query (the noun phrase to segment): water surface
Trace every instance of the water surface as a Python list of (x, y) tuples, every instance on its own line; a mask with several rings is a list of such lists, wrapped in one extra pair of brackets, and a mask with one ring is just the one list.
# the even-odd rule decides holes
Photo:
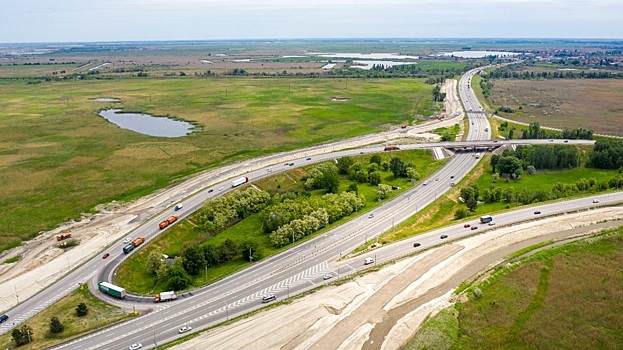
[(164, 117), (155, 117), (147, 114), (129, 113), (124, 113), (119, 109), (108, 109), (100, 111), (99, 115), (122, 128), (134, 131), (143, 134), (160, 137), (179, 137), (187, 135), (192, 132), (194, 126), (189, 123)]

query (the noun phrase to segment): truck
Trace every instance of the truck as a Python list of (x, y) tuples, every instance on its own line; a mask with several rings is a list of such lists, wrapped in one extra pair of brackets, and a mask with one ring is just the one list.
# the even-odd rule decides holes
[(248, 182), (249, 181), (248, 177), (241, 177), (232, 181), (231, 186), (232, 184), (232, 188), (236, 187)]
[(390, 151), (397, 150), (401, 149), (397, 146), (394, 145), (390, 146), (386, 146), (384, 147), (384, 151)]
[(131, 243), (127, 245), (123, 248), (123, 252), (126, 254), (127, 254), (132, 251), (135, 247), (133, 243)]
[(116, 298), (121, 299), (125, 298), (126, 294), (126, 290), (123, 288), (107, 282), (103, 281), (98, 284), (100, 291), (101, 291)]
[(143, 243), (145, 240), (145, 238), (143, 237), (139, 237), (124, 247), (123, 250), (124, 253), (127, 254)]
[(493, 221), (493, 217), (489, 215), (485, 215), (487, 216), (481, 216), (480, 218), (480, 222), (483, 224), (488, 223)]
[(160, 294), (156, 294), (154, 298), (154, 303), (161, 302), (169, 301), (177, 299), (177, 297), (174, 291), (168, 291), (166, 292), (161, 292)]
[(174, 215), (165, 220), (160, 223), (159, 226), (160, 229), (164, 229), (165, 228), (176, 221), (177, 221), (178, 218), (179, 217)]
[(131, 243), (135, 246), (135, 248), (142, 244), (145, 240), (145, 238), (144, 237), (140, 237), (136, 239)]
[(56, 236), (57, 241), (61, 241), (66, 239), (71, 238), (71, 233), (66, 233), (62, 234)]

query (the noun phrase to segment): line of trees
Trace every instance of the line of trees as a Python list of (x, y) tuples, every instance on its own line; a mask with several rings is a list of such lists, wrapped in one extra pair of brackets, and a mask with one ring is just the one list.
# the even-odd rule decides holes
[(504, 79), (519, 79), (526, 80), (549, 79), (619, 79), (623, 78), (623, 73), (618, 73), (610, 71), (606, 71), (602, 70), (598, 71), (588, 71), (583, 70), (575, 71), (543, 71), (539, 72), (531, 71), (513, 71), (510, 69), (499, 68), (488, 72), (488, 76), (491, 78)]
[(623, 169), (623, 141), (605, 140), (597, 140), (587, 162), (587, 165), (595, 168), (608, 169)]
[(490, 161), (493, 172), (497, 172), (501, 175), (507, 173), (512, 173), (519, 168), (526, 171), (530, 165), (537, 169), (565, 169), (574, 168), (580, 166), (580, 160), (578, 148), (561, 145), (538, 145), (526, 146), (518, 145), (515, 151), (507, 149), (500, 155), (493, 154)]
[(208, 201), (198, 215), (194, 218), (200, 231), (214, 235), (229, 227), (248, 216), (258, 212), (265, 208), (271, 202), (271, 195), (267, 192), (250, 187), (244, 191), (237, 191), (226, 197), (218, 197), (212, 200)]

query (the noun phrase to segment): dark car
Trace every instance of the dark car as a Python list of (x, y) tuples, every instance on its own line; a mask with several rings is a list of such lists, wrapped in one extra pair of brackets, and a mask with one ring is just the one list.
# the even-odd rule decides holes
[(539, 210), (533, 212), (535, 213), (533, 214), (537, 215), (541, 214), (541, 211), (537, 211)]
[(440, 239), (445, 239), (449, 236), (446, 235), (442, 235), (441, 234)]
[(213, 191), (213, 189), (209, 189), (208, 192), (208, 193), (212, 193)]
[(108, 253), (107, 253), (103, 255), (103, 259), (105, 259), (111, 255)]
[(449, 177), (451, 178), (452, 179), (456, 176), (453, 175)]
[(413, 244), (413, 247), (417, 247), (421, 246), (421, 243), (417, 243), (417, 242)]
[(477, 226), (473, 226), (472, 225), (471, 230), (476, 230), (479, 228)]
[(467, 223), (468, 224), (464, 224), (464, 228), (469, 228), (471, 225)]
[(564, 143), (568, 143), (569, 141), (568, 140), (564, 140)]
[(8, 315), (4, 314), (5, 315), (0, 316), (0, 323), (2, 323), (8, 320), (9, 319)]
[(307, 160), (308, 161), (309, 161), (313, 158), (309, 157), (305, 159)]

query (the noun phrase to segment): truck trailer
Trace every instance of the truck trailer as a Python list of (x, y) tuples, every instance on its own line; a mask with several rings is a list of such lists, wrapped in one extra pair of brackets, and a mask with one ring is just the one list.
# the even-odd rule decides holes
[(71, 238), (71, 233), (63, 233), (65, 234), (57, 235), (56, 237), (57, 241), (61, 241), (66, 239)]
[(167, 292), (161, 292), (160, 294), (156, 294), (154, 298), (154, 302), (162, 302), (169, 301), (177, 299), (177, 297), (174, 291), (169, 291)]
[(232, 184), (232, 188), (235, 187), (236, 187), (248, 182), (249, 181), (248, 177), (242, 177), (237, 179), (236, 179), (232, 181), (231, 186)]
[(401, 149), (397, 146), (394, 145), (390, 146), (386, 146), (384, 147), (384, 151), (392, 151)]
[(116, 298), (122, 299), (126, 296), (126, 292), (124, 288), (115, 285), (107, 282), (101, 281), (98, 285), (100, 290), (103, 292)]
[(174, 215), (163, 221), (159, 224), (159, 228), (162, 229), (166, 228), (168, 226), (178, 220), (178, 216), (177, 216)]

